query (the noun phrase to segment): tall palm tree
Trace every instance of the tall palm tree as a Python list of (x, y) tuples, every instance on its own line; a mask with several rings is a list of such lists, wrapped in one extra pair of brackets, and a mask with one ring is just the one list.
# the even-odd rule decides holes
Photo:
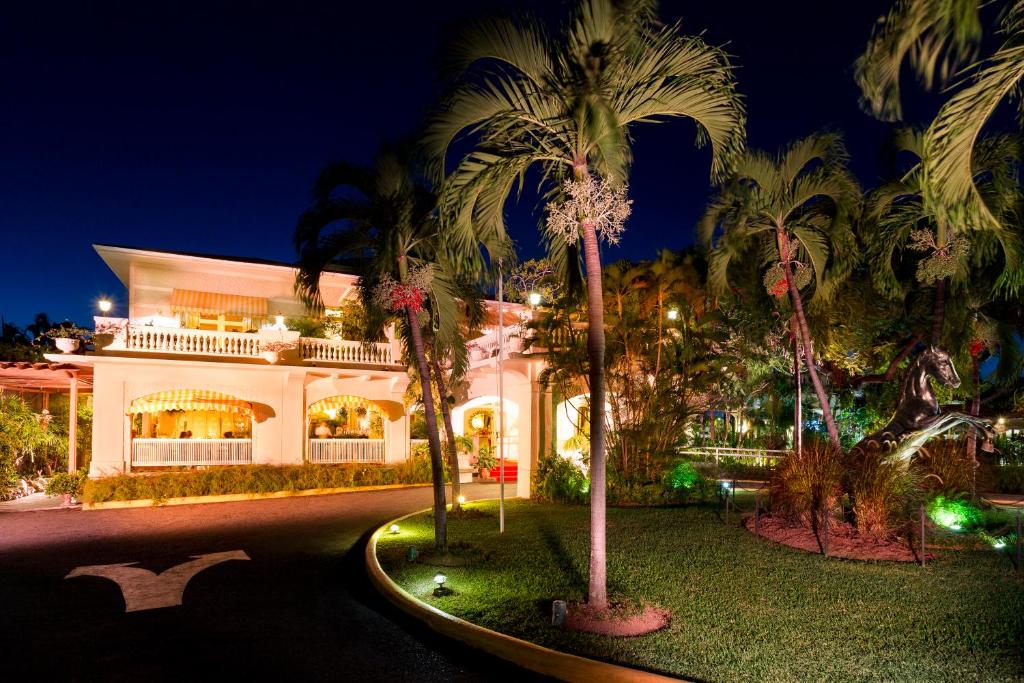
[[(1004, 271), (1017, 261), (1018, 241), (1012, 230), (971, 227), (940, 208), (930, 187), (922, 159), (925, 152), (925, 134), (909, 129), (901, 129), (894, 138), (896, 152), (914, 156), (914, 163), (904, 174), (869, 193), (861, 226), (862, 241), (866, 244), (874, 284), (880, 292), (893, 298), (905, 297), (909, 287), (897, 274), (894, 263), (913, 259), (910, 250), (920, 253), (914, 278), (918, 284), (934, 287), (931, 338), (933, 346), (942, 343), (948, 290), (958, 294), (976, 279), (980, 269), (1003, 266), (995, 281), (1005, 281)], [(1013, 136), (997, 135), (984, 138), (973, 156), (974, 170), (972, 177), (988, 210), (997, 217), (999, 226), (1016, 223), (1016, 211), (1021, 197), (1016, 171), (1021, 149), (1019, 141)]]
[(321, 274), (332, 264), (340, 262), (354, 264), (359, 273), (359, 285), (369, 335), (376, 335), (388, 320), (396, 322), (408, 356), (415, 361), (422, 392), (431, 463), (434, 497), (435, 550), (442, 553), (446, 547), (445, 491), (442, 456), (423, 330), (429, 324), (436, 342), (454, 349), (458, 303), (436, 210), (436, 197), (414, 171), (409, 155), (398, 149), (385, 148), (377, 157), (372, 169), (340, 161), (324, 168), (313, 189), (313, 205), (299, 217), (293, 238), (299, 257), (296, 290), (311, 309), (323, 310), (319, 285)]
[[(446, 53), (451, 91), (429, 123), (424, 143), (439, 172), (444, 169), (449, 144), (460, 135), (469, 135), (473, 145), (446, 180), (442, 198), (443, 209), (452, 219), (456, 248), (481, 241), (495, 258), (505, 240), (504, 209), (510, 194), (532, 167), (541, 170), (541, 191), (552, 201), (568, 188), (620, 188), (627, 178), (630, 160), (630, 134), (635, 124), (676, 117), (691, 118), (702, 136), (712, 144), (712, 175), (721, 176), (744, 143), (744, 110), (734, 86), (732, 69), (724, 53), (697, 37), (680, 35), (678, 25), (664, 25), (657, 21), (655, 0), (579, 0), (568, 22), (552, 30), (533, 19), (498, 18), (472, 25)], [(591, 401), (591, 533), (589, 603), (598, 609), (607, 608), (605, 525), (604, 337), (599, 234), (615, 239), (613, 224), (592, 213), (579, 213), (573, 230), (548, 235), (549, 254), (559, 272), (566, 272), (581, 239), (587, 278)]]
[[(980, 15), (983, 0), (900, 0), (876, 28), (863, 55), (857, 60), (856, 77), (868, 112), (889, 120), (900, 118), (899, 77), (903, 62), (909, 57), (911, 68), (926, 86), (945, 83), (954, 75), (959, 79), (952, 94), (929, 127), (925, 137), (922, 171), (936, 211), (948, 214), (948, 221), (975, 228), (984, 227), (995, 232), (1005, 229), (975, 181), (981, 131), (1003, 99), (1015, 95), (1024, 76), (1024, 0), (1006, 0), (998, 30), (1003, 40), (994, 53), (979, 62), (974, 60), (984, 33)], [(1017, 249), (1004, 250), (1008, 264), (996, 287), (1015, 295), (1024, 283), (1024, 268), (1020, 268)], [(967, 70), (957, 71), (960, 64), (973, 62)], [(1018, 100), (1018, 107), (1024, 106), (1024, 100)]]
[(839, 437), (828, 399), (814, 363), (813, 343), (805, 314), (802, 289), (809, 292), (811, 306), (825, 306), (856, 263), (857, 249), (851, 224), (862, 203), (859, 186), (846, 167), (847, 155), (840, 135), (822, 132), (795, 142), (777, 156), (751, 151), (738, 163), (735, 174), (723, 185), (698, 224), (698, 241), (710, 250), (708, 280), (712, 289), (722, 295), (730, 290), (730, 269), (750, 267), (756, 257), (769, 292), (781, 299), (788, 296), (807, 367), (807, 372), (817, 396), (831, 441), (839, 447)]

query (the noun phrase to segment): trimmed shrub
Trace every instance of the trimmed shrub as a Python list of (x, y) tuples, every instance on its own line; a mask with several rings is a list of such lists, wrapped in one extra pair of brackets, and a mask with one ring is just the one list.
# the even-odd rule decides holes
[(84, 501), (90, 503), (126, 500), (151, 499), (159, 501), (178, 497), (308, 490), (322, 488), (342, 488), (383, 485), (431, 483), (430, 460), (422, 457), (413, 457), (404, 462), (393, 465), (304, 465), (286, 466), (264, 465), (217, 467), (200, 470), (151, 474), (125, 474), (86, 481), (82, 495)]

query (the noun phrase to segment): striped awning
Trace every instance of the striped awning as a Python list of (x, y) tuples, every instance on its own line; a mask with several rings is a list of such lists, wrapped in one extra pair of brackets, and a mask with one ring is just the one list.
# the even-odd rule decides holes
[(358, 407), (368, 407), (368, 402), (362, 397), (347, 395), (345, 396), (334, 396), (319, 400), (309, 406), (309, 414), (328, 414), (329, 411), (336, 411), (347, 410)]
[(267, 316), (267, 299), (242, 295), (198, 291), (194, 290), (173, 289), (171, 299), (171, 307), (174, 312), (189, 313), (205, 315), (233, 314), (254, 317)]
[(130, 407), (130, 413), (152, 413), (177, 410), (213, 410), (227, 412), (244, 412), (251, 409), (251, 404), (226, 394), (205, 390), (175, 390), (156, 393), (134, 400)]

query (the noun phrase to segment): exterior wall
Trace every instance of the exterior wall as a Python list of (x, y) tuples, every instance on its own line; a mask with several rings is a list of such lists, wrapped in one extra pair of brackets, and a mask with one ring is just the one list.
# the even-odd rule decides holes
[(385, 430), (389, 443), (388, 460), (403, 460), (408, 454), (408, 424), (401, 398), (407, 379), (403, 372), (379, 373), (377, 379), (364, 376), (329, 379), (319, 378), (306, 367), (270, 366), (226, 363), (97, 357), (94, 369), (94, 397), (93, 456), (89, 475), (95, 477), (129, 471), (131, 458), (129, 410), (132, 400), (158, 392), (179, 389), (211, 389), (253, 403), (252, 458), (255, 464), (299, 464), (303, 463), (306, 440), (306, 409), (313, 401), (332, 395), (357, 395), (377, 401), (386, 407), (389, 418)]

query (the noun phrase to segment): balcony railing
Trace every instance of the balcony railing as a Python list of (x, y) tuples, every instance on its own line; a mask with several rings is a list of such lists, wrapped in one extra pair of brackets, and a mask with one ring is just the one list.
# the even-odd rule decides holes
[(260, 343), (257, 335), (244, 333), (200, 330), (180, 328), (162, 328), (150, 326), (129, 324), (126, 329), (123, 349), (131, 351), (256, 358), (260, 357)]
[(271, 362), (295, 362), (367, 365), (396, 365), (392, 344), (387, 342), (366, 344), (357, 341), (334, 339), (300, 338), (295, 342), (295, 350), (288, 352), (269, 353), (260, 334), (134, 324), (123, 319), (96, 318), (96, 335), (110, 335), (101, 349), (106, 352), (125, 351), (135, 353), (207, 356), (237, 359), (265, 359)]
[(131, 463), (133, 467), (230, 465), (252, 464), (251, 439), (161, 439), (137, 438), (132, 440)]
[(356, 341), (309, 338), (302, 338), (299, 342), (300, 356), (304, 361), (383, 365), (394, 365), (390, 344), (386, 343), (364, 344)]
[(383, 439), (310, 439), (307, 456), (308, 463), (314, 464), (363, 463), (383, 463), (385, 459), (385, 443)]

